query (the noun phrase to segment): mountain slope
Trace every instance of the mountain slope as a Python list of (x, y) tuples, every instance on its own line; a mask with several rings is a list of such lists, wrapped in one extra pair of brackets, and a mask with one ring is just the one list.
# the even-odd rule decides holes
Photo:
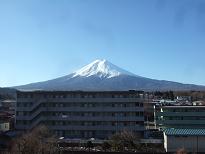
[(205, 86), (201, 86), (188, 84), (183, 84), (175, 82), (160, 80), (156, 80), (138, 76), (134, 74), (122, 69), (111, 63), (105, 60), (96, 60), (88, 65), (66, 76), (51, 80), (43, 82), (34, 83), (26, 85), (14, 87), (21, 90), (128, 90), (132, 89), (149, 91), (156, 90), (164, 91), (165, 90), (205, 90)]

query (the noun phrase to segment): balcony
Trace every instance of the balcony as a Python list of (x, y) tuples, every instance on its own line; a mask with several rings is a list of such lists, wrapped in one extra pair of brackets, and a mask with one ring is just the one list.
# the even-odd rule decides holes
[(144, 121), (144, 117), (136, 117), (132, 116), (128, 117), (130, 116), (124, 117), (120, 117), (104, 116), (89, 117), (87, 116), (88, 117), (83, 116), (85, 117), (77, 116), (73, 116), (65, 118), (61, 117), (60, 117), (51, 116), (47, 118), (50, 120), (58, 120), (73, 121)]
[(185, 125), (191, 125), (189, 126), (194, 125), (205, 125), (205, 120), (157, 120), (156, 122), (157, 124), (168, 125), (180, 125), (185, 124), (183, 125), (187, 124)]
[[(92, 131), (99, 130), (108, 130), (112, 131), (113, 129), (113, 131), (118, 130), (127, 130), (140, 131), (144, 131), (144, 126), (139, 126), (141, 125), (137, 126), (65, 126), (59, 125), (57, 126), (49, 126), (48, 125), (49, 129), (56, 130), (94, 130)], [(24, 129), (31, 129), (30, 126), (26, 125), (17, 125), (16, 128), (17, 129), (21, 130)]]
[[(60, 111), (77, 112), (86, 111), (89, 112), (117, 112), (115, 111), (122, 112), (129, 112), (142, 111), (143, 113), (144, 109), (143, 107), (40, 107), (37, 109), (35, 110), (50, 111)], [(36, 108), (24, 107), (19, 107), (18, 106), (17, 111), (32, 111)]]
[(103, 126), (102, 125), (100, 126), (49, 126), (50, 129), (59, 130), (131, 130), (144, 131), (144, 126), (126, 126), (128, 127), (124, 126), (105, 126), (107, 125)]
[[(114, 116), (116, 117), (112, 116), (41, 116), (38, 118), (43, 117), (44, 117), (45, 120), (63, 121), (144, 121), (144, 117), (143, 116), (139, 117), (141, 116), (125, 116), (127, 117), (121, 116)], [(26, 116), (18, 116), (17, 115), (16, 120), (31, 120), (35, 118), (36, 117)]]
[(202, 117), (200, 116), (205, 116), (205, 112), (158, 112), (157, 111), (156, 116), (160, 117), (161, 116), (170, 117), (174, 117), (181, 116), (179, 117), (191, 116), (198, 117), (196, 116)]
[(120, 102), (118, 103), (123, 102), (141, 102), (145, 100), (142, 98), (110, 98), (102, 97), (100, 98), (34, 98), (36, 99), (28, 98), (24, 98), (18, 99), (18, 102), (35, 102), (39, 101), (44, 102), (86, 102), (84, 103), (89, 102), (94, 102), (98, 103), (103, 102), (117, 102), (115, 103)]

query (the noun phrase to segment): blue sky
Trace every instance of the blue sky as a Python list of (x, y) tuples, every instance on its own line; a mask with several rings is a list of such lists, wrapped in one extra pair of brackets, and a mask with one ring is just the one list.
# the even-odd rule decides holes
[(156, 79), (160, 79), (205, 85), (205, 1), (201, 0), (99, 0), (0, 0), (0, 87), (19, 85), (56, 78), (68, 74), (97, 59), (106, 59), (114, 64), (138, 75)]

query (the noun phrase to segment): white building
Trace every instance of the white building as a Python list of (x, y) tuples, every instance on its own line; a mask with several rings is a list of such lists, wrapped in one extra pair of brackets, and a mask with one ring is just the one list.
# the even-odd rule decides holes
[(8, 122), (0, 122), (0, 132), (4, 132), (10, 130), (10, 123)]

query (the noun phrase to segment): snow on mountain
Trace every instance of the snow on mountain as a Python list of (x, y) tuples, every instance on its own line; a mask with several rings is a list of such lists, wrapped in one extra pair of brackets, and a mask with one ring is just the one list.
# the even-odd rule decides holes
[(201, 86), (189, 84), (184, 84), (170, 81), (160, 80), (151, 79), (139, 76), (122, 69), (115, 65), (105, 60), (95, 60), (95, 61), (72, 73), (68, 75), (54, 79), (46, 81), (35, 83), (14, 87), (15, 88), (21, 90), (37, 90), (35, 89), (44, 90), (87, 90), (98, 91), (105, 90), (103, 91), (118, 90), (128, 90), (132, 89), (139, 90), (151, 91), (178, 90), (205, 90), (205, 86)]
[(136, 76), (136, 75), (120, 68), (115, 65), (104, 59), (102, 60), (96, 60), (93, 62), (87, 65), (73, 73), (74, 74), (73, 77), (81, 76), (85, 77), (89, 77), (94, 75), (98, 76), (102, 78), (109, 78), (116, 77), (120, 75), (125, 75)]

